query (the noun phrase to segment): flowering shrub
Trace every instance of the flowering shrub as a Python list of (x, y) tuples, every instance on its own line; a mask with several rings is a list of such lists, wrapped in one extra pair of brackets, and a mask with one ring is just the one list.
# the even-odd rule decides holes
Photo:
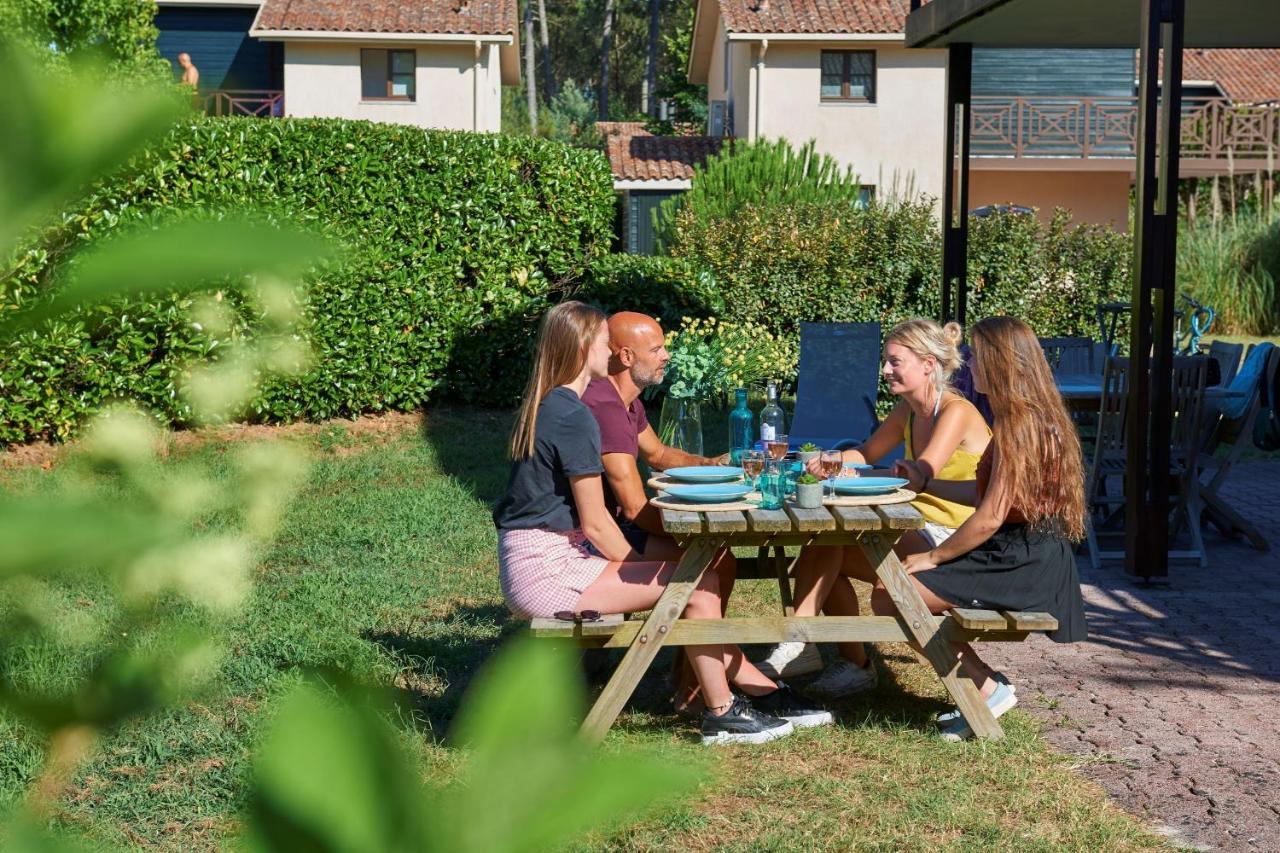
[(785, 386), (794, 386), (798, 361), (798, 348), (795, 341), (778, 336), (753, 322), (718, 321), (714, 316), (704, 319), (684, 317), (679, 329), (666, 334), (666, 345), (671, 354), (663, 387), (669, 397), (713, 402), (728, 395), (736, 388), (762, 384), (771, 378)]

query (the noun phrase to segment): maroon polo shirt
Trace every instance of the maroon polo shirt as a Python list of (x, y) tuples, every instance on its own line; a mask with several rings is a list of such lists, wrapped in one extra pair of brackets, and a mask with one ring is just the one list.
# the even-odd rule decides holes
[[(582, 402), (588, 407), (599, 426), (601, 438), (601, 454), (624, 453), (638, 459), (638, 437), (648, 426), (647, 414), (639, 398), (633, 400), (630, 406), (625, 406), (616, 388), (608, 378), (599, 378), (591, 381), (582, 397)], [(604, 483), (606, 505), (617, 515), (617, 503), (606, 477)]]

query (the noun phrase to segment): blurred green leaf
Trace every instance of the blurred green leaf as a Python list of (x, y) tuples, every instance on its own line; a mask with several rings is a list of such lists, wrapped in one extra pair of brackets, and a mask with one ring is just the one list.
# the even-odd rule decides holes
[(102, 69), (86, 65), (57, 80), (42, 72), (22, 50), (6, 40), (0, 42), (0, 119), (0, 226), (0, 247), (10, 247), (24, 229), (38, 223), (83, 191), (94, 180), (119, 169), (136, 152), (190, 108), (171, 92), (153, 87), (126, 86), (104, 87)]
[(270, 733), (254, 763), (254, 787), (247, 817), (247, 847), (259, 851), (331, 851), (335, 853), (363, 853), (367, 851), (411, 851), (431, 849), (425, 818), (426, 802), (424, 790), (387, 723), (366, 706), (343, 704), (311, 685), (298, 687), (285, 698), (272, 723)]
[(465, 786), (443, 797), (437, 808), (445, 818), (435, 832), (448, 840), (445, 849), (473, 851), (528, 851), (554, 848), (585, 831), (645, 810), (660, 797), (677, 797), (695, 787), (701, 775), (696, 768), (670, 764), (645, 753), (606, 757), (578, 737), (577, 730), (586, 703), (572, 650), (526, 639), (516, 641), (501, 651), (477, 678), (460, 713), (456, 734), (471, 750), (471, 772)]
[(206, 639), (195, 629), (180, 625), (147, 637), (145, 644), (117, 646), (99, 662), (84, 680), (73, 685), (66, 694), (43, 695), (16, 688), (0, 676), (0, 703), (42, 729), (53, 730), (75, 725), (88, 725), (98, 729), (114, 728), (129, 719), (170, 705), (195, 693), (215, 673), (221, 649)]
[(51, 300), (8, 319), (0, 328), (0, 332), (29, 327), (79, 307), (103, 303), (115, 297), (154, 293), (192, 291), (217, 281), (253, 273), (286, 276), (298, 274), (328, 252), (328, 243), (302, 232), (271, 227), (246, 220), (234, 219), (218, 221), (186, 221), (150, 231), (121, 235), (78, 255), (70, 280)]

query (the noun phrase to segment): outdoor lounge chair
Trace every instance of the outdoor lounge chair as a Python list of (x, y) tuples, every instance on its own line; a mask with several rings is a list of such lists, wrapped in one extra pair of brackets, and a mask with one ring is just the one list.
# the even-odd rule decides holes
[(809, 441), (825, 449), (846, 449), (865, 441), (878, 425), (876, 410), (880, 360), (880, 325), (876, 323), (801, 323), (799, 373), (795, 411), (789, 434), (789, 443), (793, 449)]

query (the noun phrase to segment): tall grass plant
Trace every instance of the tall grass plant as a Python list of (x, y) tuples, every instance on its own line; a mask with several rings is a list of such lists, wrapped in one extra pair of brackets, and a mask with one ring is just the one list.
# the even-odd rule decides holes
[(1227, 334), (1250, 335), (1270, 335), (1280, 333), (1280, 294), (1276, 291), (1280, 277), (1280, 201), (1274, 201), (1268, 209), (1243, 210), (1230, 217), (1202, 220), (1194, 226), (1187, 226), (1179, 242), (1178, 275), (1179, 285), (1201, 302), (1213, 307), (1217, 313), (1217, 331)]

